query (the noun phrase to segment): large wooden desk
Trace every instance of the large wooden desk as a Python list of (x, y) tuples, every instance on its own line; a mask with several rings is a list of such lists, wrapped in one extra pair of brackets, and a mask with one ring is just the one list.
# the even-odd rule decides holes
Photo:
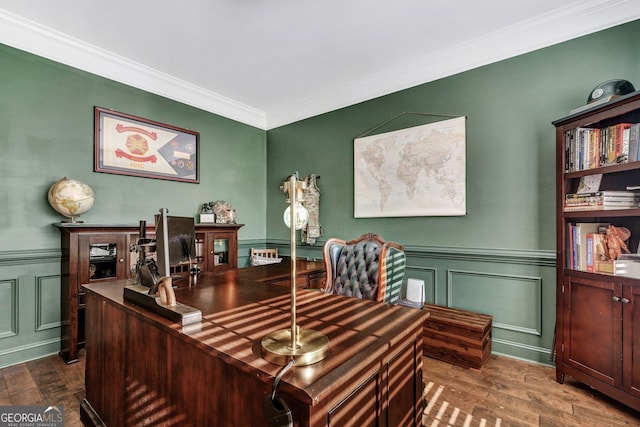
[[(275, 376), (282, 367), (265, 361), (261, 356), (260, 340), (271, 331), (290, 327), (289, 288), (261, 282), (254, 268), (203, 275), (195, 286), (176, 289), (177, 300), (200, 309), (204, 315), (201, 323), (184, 327), (122, 300), (124, 281), (84, 285), (87, 292), (87, 327), (94, 332), (86, 337), (86, 398), (81, 408), (84, 424), (104, 423), (109, 426), (156, 425), (170, 426), (207, 425), (258, 427), (267, 425), (263, 412), (263, 399), (271, 392)], [(295, 426), (419, 426), (421, 421), (422, 361), (422, 334), (426, 313), (420, 310), (325, 294), (314, 290), (299, 290), (297, 300), (297, 320), (300, 327), (319, 330), (330, 338), (330, 354), (324, 361), (305, 367), (293, 367), (285, 373), (277, 391), (291, 407)]]
[[(290, 258), (284, 258), (281, 263), (257, 266), (243, 269), (230, 271), (225, 274), (228, 278), (232, 280), (255, 281), (259, 282), (290, 286), (290, 275), (291, 267)], [(297, 260), (296, 265), (296, 282), (298, 288), (310, 288), (319, 289), (325, 285), (324, 281), (326, 277), (325, 267), (323, 261), (313, 261)]]

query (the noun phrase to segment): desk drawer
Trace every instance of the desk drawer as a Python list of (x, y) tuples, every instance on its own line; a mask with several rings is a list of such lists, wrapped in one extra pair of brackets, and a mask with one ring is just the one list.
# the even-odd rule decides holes
[[(307, 277), (305, 276), (298, 276), (296, 280), (296, 287), (302, 289), (307, 288), (308, 286)], [(271, 282), (269, 283), (276, 285), (286, 286), (290, 286), (291, 283), (289, 278), (284, 278), (286, 279), (282, 279)]]
[(323, 289), (325, 285), (326, 277), (326, 273), (322, 272), (323, 273), (318, 273), (310, 274), (308, 277), (308, 287), (311, 289)]

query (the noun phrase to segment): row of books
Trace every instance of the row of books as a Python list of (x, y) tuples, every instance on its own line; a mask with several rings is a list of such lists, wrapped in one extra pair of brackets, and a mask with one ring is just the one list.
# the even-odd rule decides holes
[(566, 212), (585, 210), (629, 209), (639, 207), (640, 203), (640, 194), (632, 191), (595, 191), (597, 192), (577, 193), (569, 193), (565, 195), (564, 210)]
[(609, 266), (613, 264), (608, 262), (605, 236), (608, 223), (569, 223), (567, 233), (567, 268), (577, 270), (612, 273), (614, 271), (609, 271)]
[(640, 123), (620, 123), (615, 125), (599, 128), (590, 128), (580, 127), (565, 131), (565, 160), (564, 169), (565, 173), (592, 169), (614, 164), (629, 162), (640, 160), (639, 145)]

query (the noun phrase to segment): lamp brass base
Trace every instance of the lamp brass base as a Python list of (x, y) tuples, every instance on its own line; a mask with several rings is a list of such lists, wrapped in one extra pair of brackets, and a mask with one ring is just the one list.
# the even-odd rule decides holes
[(293, 358), (294, 362), (294, 366), (304, 366), (316, 363), (327, 357), (329, 350), (329, 340), (325, 335), (317, 331), (308, 329), (299, 329), (298, 336), (298, 344), (295, 349), (291, 347), (291, 329), (284, 329), (275, 331), (263, 337), (261, 342), (263, 358), (270, 362), (281, 365), (287, 365)]

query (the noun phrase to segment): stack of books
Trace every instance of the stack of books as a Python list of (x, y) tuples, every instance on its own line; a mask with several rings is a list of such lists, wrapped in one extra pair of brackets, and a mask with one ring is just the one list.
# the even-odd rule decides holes
[(598, 210), (621, 209), (637, 208), (640, 203), (640, 199), (639, 194), (631, 191), (598, 191), (586, 193), (566, 193), (564, 211), (566, 212), (584, 210)]
[(640, 254), (620, 254), (614, 262), (614, 275), (626, 276), (636, 278), (640, 278)]

